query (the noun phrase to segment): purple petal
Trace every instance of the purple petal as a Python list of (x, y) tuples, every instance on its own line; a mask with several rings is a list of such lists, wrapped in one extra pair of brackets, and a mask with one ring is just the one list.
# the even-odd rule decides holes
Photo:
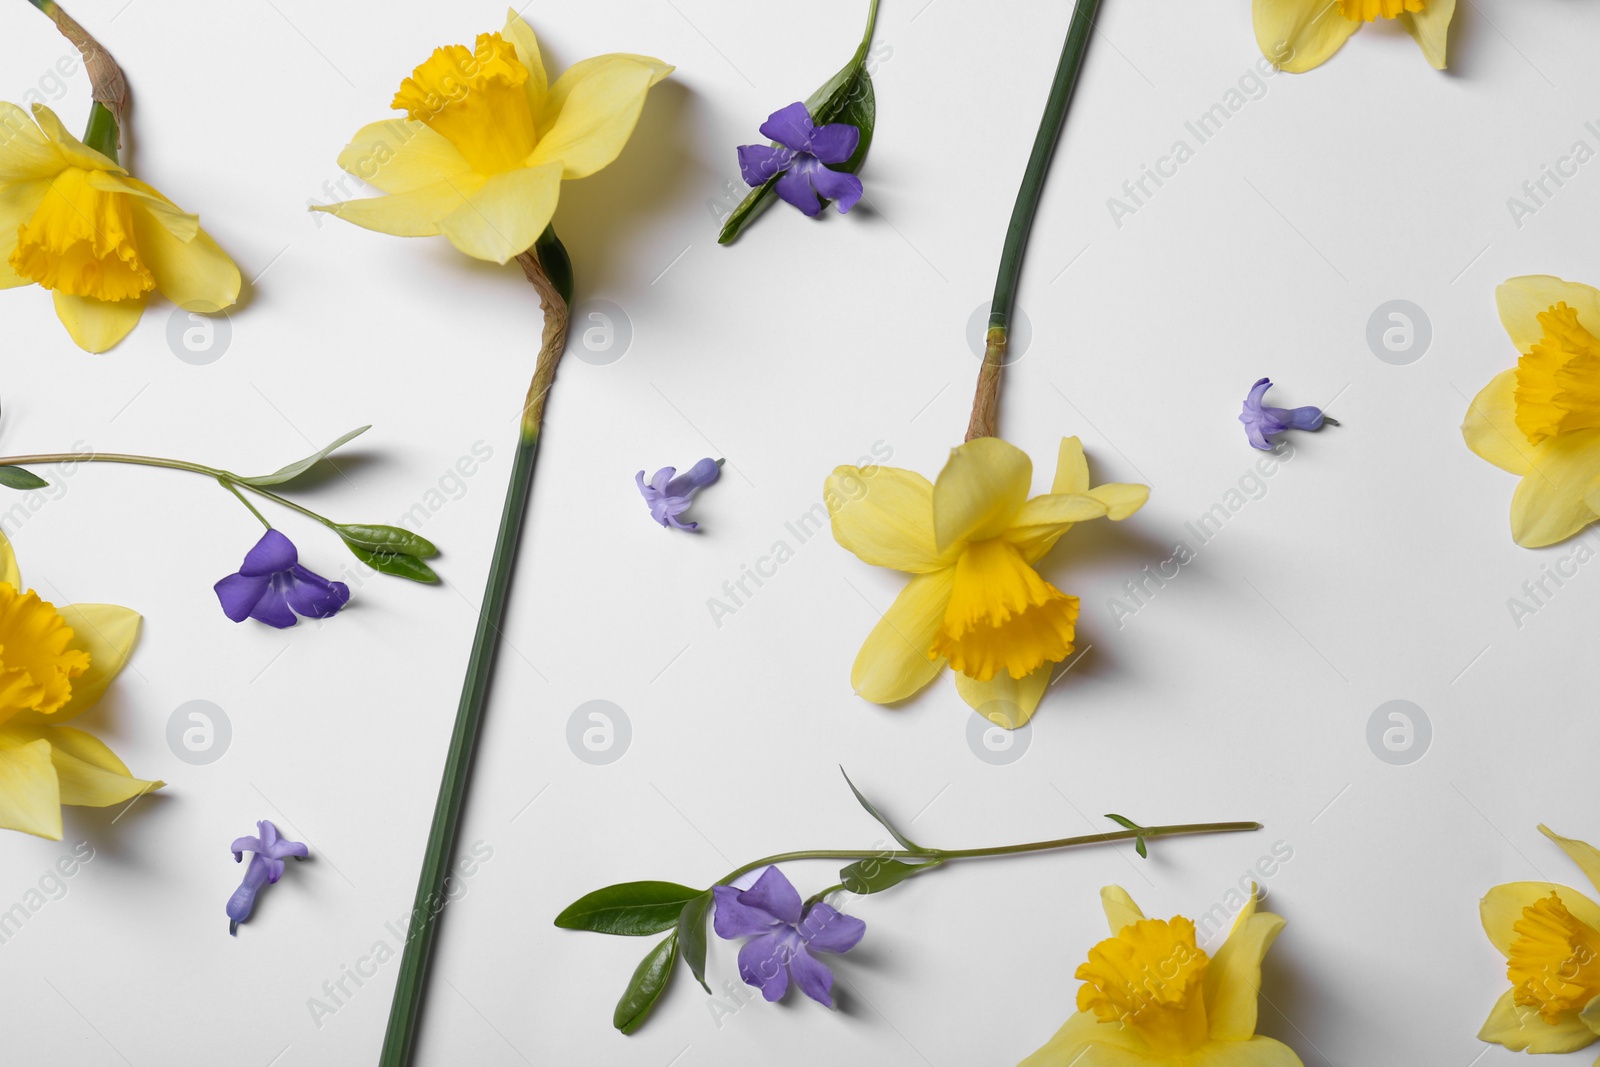
[(275, 529), (269, 529), (248, 553), (238, 573), (250, 577), (258, 577), (286, 570), (297, 564), (297, 552), (292, 542), (283, 534)]
[(805, 917), (799, 925), (799, 932), (809, 949), (837, 953), (845, 953), (859, 943), (866, 931), (866, 924), (858, 918), (842, 914), (826, 903), (818, 902), (807, 910)]
[(812, 186), (811, 178), (800, 164), (808, 160), (799, 160), (795, 167), (784, 173), (775, 184), (775, 189), (780, 198), (794, 206), (810, 217), (814, 217), (821, 212), (821, 204)]
[(823, 163), (832, 164), (844, 163), (856, 152), (860, 139), (860, 131), (856, 126), (842, 123), (834, 123), (815, 128), (811, 135), (808, 151)]
[(696, 531), (698, 528), (698, 523), (693, 521), (685, 522), (678, 520), (676, 516), (678, 513), (667, 514), (666, 520), (662, 525), (682, 530), (689, 531)]
[(651, 487), (659, 493), (664, 493), (667, 486), (675, 474), (675, 467), (664, 467), (655, 472), (651, 480)]
[(270, 584), (270, 578), (264, 576), (250, 577), (235, 573), (220, 580), (213, 586), (223, 610), (228, 618), (237, 623), (247, 618)]
[(721, 467), (714, 459), (704, 458), (696, 462), (687, 472), (673, 478), (664, 489), (667, 497), (676, 497), (687, 498), (695, 491), (715, 483), (719, 479)]
[(268, 587), (250, 611), (248, 617), (276, 628), (283, 629), (294, 626), (298, 621), (294, 612), (289, 606), (284, 589), (279, 582), (269, 580)]
[(1259, 420), (1246, 421), (1247, 438), (1251, 446), (1259, 450), (1272, 451), (1273, 445), (1263, 433)]
[(1266, 392), (1272, 387), (1271, 379), (1263, 377), (1255, 383), (1245, 401), (1245, 405), (1247, 409), (1253, 408), (1258, 409), (1260, 408)]
[(741, 900), (741, 891), (730, 886), (716, 886), (712, 889), (715, 902), (713, 918), (713, 928), (719, 937), (730, 940), (742, 937), (765, 935), (783, 924), (776, 917)]
[(772, 114), (766, 122), (759, 127), (759, 132), (770, 140), (798, 151), (808, 151), (814, 127), (810, 114), (803, 103), (796, 102)]
[(300, 615), (313, 618), (328, 618), (338, 613), (347, 603), (351, 593), (345, 583), (328, 580), (297, 564), (290, 573), (290, 585), (285, 594), (289, 606)]
[(859, 178), (852, 174), (819, 166), (810, 172), (811, 182), (816, 192), (825, 199), (835, 201), (841, 214), (849, 211), (863, 196), (863, 186)]
[(644, 477), (645, 472), (641, 470), (636, 473), (636, 484), (641, 495), (649, 502), (656, 493), (654, 487), (646, 483)]
[(771, 1002), (781, 999), (787, 990), (789, 979), (788, 962), (797, 951), (802, 951), (798, 938), (791, 929), (762, 935), (747, 942), (741, 947), (738, 957), (739, 976), (746, 984), (760, 988), (764, 999)]
[(264, 847), (258, 838), (246, 836), (235, 839), (230, 848), (236, 862), (241, 860), (243, 852), (248, 851), (254, 853), (264, 851)]
[(277, 859), (270, 856), (257, 856), (267, 869), (269, 884), (275, 884), (281, 877), (284, 869), (284, 865), (281, 859)]
[(796, 156), (793, 149), (761, 145), (738, 146), (737, 152), (742, 177), (746, 184), (755, 187), (766, 183), (789, 166)]
[(273, 843), (267, 850), (270, 857), (279, 861), (288, 857), (305, 857), (310, 854), (306, 844), (299, 842), (293, 842), (286, 839), (281, 839)]
[(740, 898), (743, 904), (762, 910), (792, 927), (802, 919), (801, 899), (797, 891), (778, 867), (770, 865), (749, 889), (743, 891)]
[(795, 982), (808, 997), (828, 1007), (834, 1007), (831, 992), (833, 977), (828, 967), (809, 953), (806, 948), (801, 947), (794, 954), (788, 965)]

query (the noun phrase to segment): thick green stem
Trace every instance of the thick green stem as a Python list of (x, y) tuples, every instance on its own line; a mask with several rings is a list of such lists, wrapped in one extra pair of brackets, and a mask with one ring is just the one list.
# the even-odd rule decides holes
[(1007, 230), (992, 302), (985, 348), (966, 439), (997, 435), (998, 403), (1009, 328), (1028, 238), (1051, 160), (1062, 130), (1073, 93), (1085, 57), (1100, 0), (1077, 0), (1049, 96)]

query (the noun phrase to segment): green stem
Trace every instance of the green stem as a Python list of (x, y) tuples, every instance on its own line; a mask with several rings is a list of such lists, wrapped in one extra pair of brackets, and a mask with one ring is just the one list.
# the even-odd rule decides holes
[(219, 483), (233, 495), (268, 529), (272, 529), (272, 525), (250, 501), (240, 492), (235, 483), (223, 478), (218, 478)]
[(996, 435), (1001, 372), (1004, 365), (1007, 337), (1029, 234), (1050, 164), (1064, 125), (1066, 115), (1086, 53), (1100, 0), (1077, 0), (1047, 103), (1025, 171), (1006, 234), (992, 301), (985, 350), (966, 440)]
[(91, 108), (83, 140), (87, 146), (103, 154), (114, 163), (118, 162), (118, 152), (120, 140), (119, 126), (116, 117), (105, 104), (95, 100)]
[(870, 48), (871, 42), (874, 35), (880, 0), (871, 0), (866, 28), (861, 42), (854, 56), (854, 63), (858, 65), (863, 62)]

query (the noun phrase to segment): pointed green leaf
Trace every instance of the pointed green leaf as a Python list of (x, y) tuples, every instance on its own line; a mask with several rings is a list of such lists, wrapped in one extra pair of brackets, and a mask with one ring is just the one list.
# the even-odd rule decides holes
[(868, 859), (854, 862), (841, 870), (840, 881), (846, 890), (861, 896), (883, 891), (938, 864), (934, 862), (918, 864), (910, 864), (898, 860)]
[(625, 991), (614, 1009), (613, 1022), (615, 1028), (625, 1035), (633, 1033), (646, 1020), (670, 980), (677, 956), (676, 949), (677, 935), (675, 931), (657, 944), (644, 958), (635, 970)]
[(23, 468), (15, 466), (0, 466), (0, 486), (21, 490), (32, 490), (46, 487), (49, 483), (44, 479)]
[(709, 995), (711, 991), (704, 977), (706, 963), (708, 934), (707, 929), (707, 915), (714, 895), (708, 890), (685, 903), (680, 913), (677, 934), (678, 949), (695, 978)]
[(412, 555), (386, 552), (371, 552), (346, 540), (346, 545), (357, 558), (379, 572), (423, 583), (435, 583), (439, 581), (438, 575), (426, 563)]
[(906, 849), (916, 851), (922, 851), (921, 846), (916, 844), (899, 830), (869, 801), (865, 797), (853, 783), (842, 767), (841, 772), (860, 805)]
[(428, 540), (403, 528), (379, 524), (358, 524), (335, 524), (334, 528), (347, 543), (375, 552), (387, 552), (423, 558), (438, 555), (438, 549)]
[(1118, 814), (1107, 813), (1105, 817), (1115, 822), (1119, 825), (1126, 829), (1135, 830), (1143, 829), (1140, 825)]
[(370, 428), (370, 424), (353, 430), (311, 455), (288, 465), (271, 474), (236, 479), (241, 483), (256, 486), (272, 486), (286, 483), (307, 472), (317, 463)]
[(702, 891), (665, 881), (637, 881), (608, 886), (588, 894), (568, 906), (554, 921), (557, 927), (628, 936), (644, 936), (675, 928), (685, 904), (701, 895)]
[(1135, 839), (1135, 845), (1137, 854), (1142, 858), (1148, 858), (1148, 852), (1146, 840), (1142, 835)]

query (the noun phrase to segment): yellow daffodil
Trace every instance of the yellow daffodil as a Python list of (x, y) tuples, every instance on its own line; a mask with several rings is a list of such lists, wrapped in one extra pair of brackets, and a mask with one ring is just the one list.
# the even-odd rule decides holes
[(366, 228), (400, 236), (445, 235), (459, 250), (477, 258), (503, 263), (531, 247), (552, 219), (563, 181), (586, 177), (614, 162), (632, 133), (648, 91), (675, 68), (649, 57), (614, 53), (581, 61), (549, 84), (533, 30), (512, 11), (502, 32), (479, 35), (473, 50), (457, 44), (438, 49), (403, 82), (391, 105), (407, 117), (363, 126), (337, 159), (342, 168), (390, 195), (315, 207)]
[(1429, 63), (1436, 69), (1446, 69), (1446, 39), (1457, 0), (1253, 0), (1253, 18), (1258, 44), (1264, 55), (1282, 70), (1294, 73), (1309, 71), (1327, 61), (1362, 24), (1380, 19), (1396, 19), (1417, 42)]
[(238, 268), (199, 226), (197, 216), (186, 213), (152, 187), (131, 177), (126, 169), (68, 133), (54, 113), (42, 104), (33, 104), (33, 120), (15, 104), (0, 102), (0, 289), (36, 283), (53, 293), (55, 310), (76, 345), (89, 352), (104, 352), (122, 340), (138, 322), (152, 290), (193, 312), (216, 312), (237, 302), (241, 282)]
[(1461, 428), (1469, 449), (1491, 463), (1522, 478), (1511, 500), (1511, 524), (1514, 541), (1526, 547), (1541, 547), (1565, 540), (1600, 515), (1600, 335), (1600, 295), (1595, 288), (1547, 276), (1523, 276), (1506, 281), (1496, 292), (1500, 318), (1521, 356), (1516, 367), (1498, 374), (1474, 397)]
[[(1495, 1004), (1478, 1035), (1481, 1040), (1532, 1053), (1565, 1053), (1579, 1050), (1600, 1038), (1600, 904), (1570, 887), (1544, 882), (1517, 882), (1495, 886), (1481, 899), (1481, 922), (1490, 941), (1507, 959), (1507, 975), (1513, 986)], [(1600, 851), (1581, 841), (1564, 838), (1541, 825), (1537, 828), (1573, 860), (1596, 888), (1600, 888)]]
[(1074, 523), (1098, 518), (1123, 519), (1145, 504), (1147, 486), (1112, 483), (1091, 488), (1082, 446), (1076, 436), (1062, 440), (1052, 492), (1029, 499), (1033, 467), (1027, 454), (998, 438), (980, 437), (955, 448), (935, 484), (915, 472), (891, 468), (840, 466), (826, 480), (824, 491), (836, 541), (863, 561), (914, 575), (864, 642), (853, 667), (852, 684), (859, 695), (880, 705), (903, 700), (930, 683), (949, 663), (961, 696), (974, 708), (1005, 728), (1018, 728), (1030, 718), (1047, 688), (1053, 667), (1073, 653), (1078, 600), (1049, 585), (1033, 567)]
[(62, 837), (61, 805), (104, 807), (127, 801), (165, 783), (136, 779), (108, 747), (88, 732), (65, 725), (93, 706), (125, 664), (138, 636), (141, 616), (125, 607), (85, 603), (58, 609), (31, 590), (25, 591), (10, 543), (0, 533), (0, 826), (56, 840)]
[(1047, 1044), (1023, 1061), (1019, 1067), (1303, 1067), (1301, 1059), (1283, 1043), (1255, 1034), (1262, 960), (1285, 923), (1279, 915), (1257, 911), (1255, 894), (1245, 903), (1224, 943), (1212, 957), (1197, 946), (1194, 922), (1179, 915), (1167, 921), (1147, 919), (1123, 888), (1110, 885), (1101, 891), (1102, 902), (1113, 936), (1093, 947), (1074, 975), (1084, 983), (1077, 994), (1077, 1011)]

